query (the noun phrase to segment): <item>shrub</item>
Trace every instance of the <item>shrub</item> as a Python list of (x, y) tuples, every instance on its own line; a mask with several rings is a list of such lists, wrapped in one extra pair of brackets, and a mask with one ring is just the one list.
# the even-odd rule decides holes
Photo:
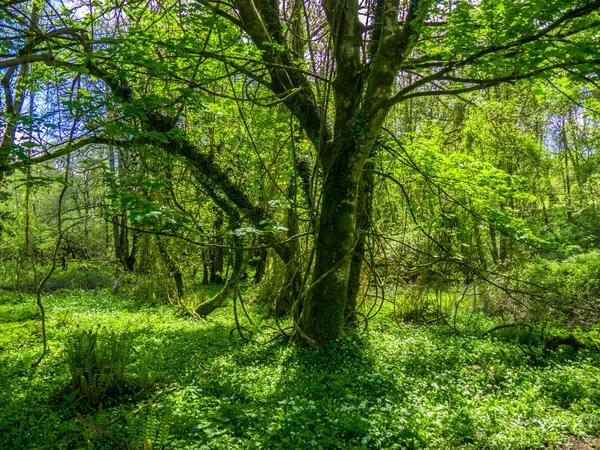
[(554, 402), (560, 406), (565, 408), (571, 406), (574, 402), (587, 401), (596, 405), (600, 404), (600, 391), (592, 376), (579, 369), (575, 368), (560, 367), (545, 380), (543, 384), (543, 392)]
[(596, 322), (596, 317), (592, 310), (598, 309), (600, 302), (600, 252), (594, 251), (573, 256), (563, 261), (554, 261), (540, 260), (526, 267), (521, 277), (531, 283), (529, 286), (522, 286), (533, 293), (528, 302), (529, 311), (538, 319), (552, 312), (558, 312), (562, 319), (566, 319), (572, 325), (590, 325)]
[(167, 282), (159, 275), (152, 276), (135, 274), (136, 275), (129, 275), (121, 281), (124, 287), (125, 294), (133, 296), (144, 302), (154, 306), (156, 305), (169, 303), (176, 298), (176, 292), (173, 286)]
[(71, 336), (66, 347), (67, 361), (71, 379), (71, 390), (77, 393), (79, 397), (86, 401), (90, 407), (97, 408), (107, 400), (115, 398), (132, 389), (135, 385), (127, 376), (126, 372), (131, 362), (132, 347), (130, 342), (124, 335), (113, 332), (105, 335), (100, 334), (98, 329), (85, 331), (80, 331)]

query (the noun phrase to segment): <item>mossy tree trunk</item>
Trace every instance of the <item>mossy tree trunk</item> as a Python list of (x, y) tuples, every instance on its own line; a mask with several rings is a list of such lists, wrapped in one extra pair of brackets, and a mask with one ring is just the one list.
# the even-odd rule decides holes
[(353, 152), (345, 151), (347, 158), (340, 158), (328, 175), (324, 186), (321, 212), (318, 224), (315, 254), (315, 265), (310, 290), (305, 301), (300, 324), (302, 332), (315, 344), (324, 344), (340, 336), (344, 321), (350, 268), (355, 239), (355, 222), (357, 187), (360, 173), (349, 159)]
[(364, 264), (367, 236), (371, 227), (374, 181), (374, 164), (368, 160), (363, 170), (362, 179), (358, 189), (357, 209), (356, 218), (356, 227), (357, 241), (353, 252), (350, 270), (347, 295), (347, 301), (345, 314), (346, 320), (353, 322), (357, 319), (355, 314), (361, 282), (362, 269)]

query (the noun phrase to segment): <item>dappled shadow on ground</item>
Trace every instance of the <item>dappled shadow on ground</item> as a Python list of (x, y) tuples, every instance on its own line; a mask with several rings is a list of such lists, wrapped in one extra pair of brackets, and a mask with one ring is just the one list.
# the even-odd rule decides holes
[[(272, 447), (285, 443), (288, 448), (335, 447), (400, 448), (443, 448), (464, 446), (498, 448), (535, 448), (543, 443), (560, 441), (563, 434), (580, 422), (582, 411), (592, 408), (596, 418), (600, 403), (600, 391), (592, 386), (598, 355), (588, 364), (589, 354), (550, 357), (543, 367), (536, 367), (518, 345), (475, 336), (459, 336), (441, 328), (386, 325), (362, 337), (352, 336), (343, 343), (316, 350), (289, 347), (280, 343), (235, 345), (225, 354), (216, 354), (214, 359), (199, 363), (197, 376), (186, 377), (175, 427), (178, 433), (187, 434), (205, 443), (239, 439), (251, 441), (257, 435), (263, 446)], [(591, 419), (591, 430), (600, 423)], [(571, 364), (565, 370), (562, 363)]]
[[(9, 330), (11, 350), (0, 350), (0, 421), (2, 425), (0, 446), (15, 441), (22, 447), (42, 446), (50, 442), (75, 448), (89, 438), (97, 446), (111, 448), (112, 442), (100, 431), (87, 430), (74, 419), (76, 412), (84, 412), (93, 423), (99, 424), (130, 447), (151, 419), (155, 431), (169, 429), (169, 447), (248, 448), (442, 448), (540, 448), (550, 442), (558, 442), (586, 424), (586, 432), (600, 429), (600, 391), (596, 384), (600, 357), (589, 352), (551, 354), (543, 367), (536, 367), (517, 344), (474, 333), (459, 335), (444, 327), (393, 324), (382, 318), (364, 336), (351, 333), (345, 340), (317, 350), (296, 347), (256, 332), (251, 342), (244, 344), (234, 330), (234, 321), (229, 308), (219, 310), (201, 323), (174, 316), (170, 307), (147, 308), (132, 300), (106, 295), (79, 298), (75, 295), (49, 301), (49, 333), (52, 351), (39, 369), (33, 371), (30, 366), (41, 350), (35, 322), (26, 318), (31, 310), (11, 310), (10, 322), (0, 323), (0, 330)], [(152, 382), (142, 396), (126, 395), (95, 413), (54, 394), (70, 383), (63, 346), (73, 332), (101, 326), (100, 332), (116, 332), (134, 344), (132, 374), (144, 368)], [(256, 321), (269, 324), (257, 309), (252, 311)], [(130, 416), (108, 424), (127, 412)]]
[[(76, 317), (68, 327), (58, 328), (55, 315), (49, 314), (50, 352), (38, 368), (31, 367), (41, 352), (37, 321), (13, 322), (3, 325), (2, 331), (10, 335), (11, 349), (0, 349), (0, 448), (26, 448), (43, 446), (50, 442), (53, 449), (58, 444), (69, 447), (76, 447), (85, 436), (85, 427), (75, 420), (80, 413), (96, 416), (113, 416), (136, 409), (139, 402), (152, 397), (154, 392), (169, 386), (192, 380), (199, 371), (199, 362), (221, 352), (218, 340), (229, 339), (229, 328), (219, 323), (197, 326), (185, 320), (179, 320), (163, 312), (166, 320), (161, 323), (140, 321), (139, 316), (132, 304), (120, 303), (110, 308), (100, 309), (91, 315)], [(119, 329), (110, 325), (116, 323), (113, 317), (100, 328), (100, 333), (119, 332), (120, 337), (131, 342), (134, 350), (128, 375), (138, 377), (142, 361), (147, 376), (152, 380), (144, 392), (126, 392), (118, 398), (107, 399), (100, 413), (94, 411), (68, 389), (70, 378), (64, 346), (71, 335), (79, 330), (94, 329), (103, 322), (101, 316), (110, 316), (118, 313), (121, 323), (126, 324)], [(13, 329), (8, 330), (14, 323), (27, 332), (19, 334)], [(111, 441), (104, 436), (99, 442), (104, 442), (111, 449)], [(165, 330), (166, 321), (170, 321)]]

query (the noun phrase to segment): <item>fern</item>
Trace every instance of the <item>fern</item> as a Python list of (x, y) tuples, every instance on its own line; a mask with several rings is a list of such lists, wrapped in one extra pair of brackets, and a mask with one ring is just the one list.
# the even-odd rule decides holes
[(93, 408), (97, 408), (110, 396), (121, 395), (131, 383), (126, 376), (126, 371), (131, 359), (131, 344), (124, 336), (113, 332), (105, 336), (100, 335), (98, 328), (90, 330), (78, 332), (71, 337), (67, 344), (66, 350), (68, 367), (71, 377), (71, 389), (76, 392)]

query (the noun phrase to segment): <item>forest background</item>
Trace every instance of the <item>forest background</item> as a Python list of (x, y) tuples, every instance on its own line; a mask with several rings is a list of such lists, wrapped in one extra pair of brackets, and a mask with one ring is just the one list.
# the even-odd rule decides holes
[(19, 447), (39, 447), (49, 434), (59, 446), (94, 445), (140, 447), (226, 446), (279, 448), (414, 447), (534, 448), (598, 434), (600, 407), (598, 376), (600, 269), (598, 201), (600, 190), (600, 37), (600, 1), (282, 1), (273, 0), (105, 2), (3, 0), (0, 4), (1, 141), (0, 146), (0, 311), (3, 399), (0, 428)]

